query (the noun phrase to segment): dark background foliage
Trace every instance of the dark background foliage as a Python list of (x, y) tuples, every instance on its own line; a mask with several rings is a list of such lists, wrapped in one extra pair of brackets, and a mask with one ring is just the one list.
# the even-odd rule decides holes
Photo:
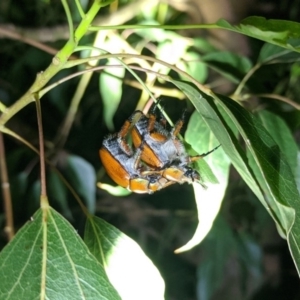
[[(280, 238), (273, 222), (262, 206), (233, 168), (230, 173), (230, 181), (221, 210), (210, 233), (200, 245), (187, 253), (176, 255), (172, 251), (185, 243), (192, 235), (197, 224), (197, 218), (192, 187), (186, 184), (173, 186), (152, 195), (140, 195), (134, 194), (124, 197), (115, 197), (103, 190), (97, 189), (96, 214), (114, 225), (139, 243), (161, 272), (167, 287), (167, 299), (279, 299), (292, 300), (300, 298), (298, 277), (285, 241)], [(66, 143), (61, 148), (53, 148), (53, 143), (60, 129), (79, 79), (75, 78), (53, 89), (42, 100), (43, 119), (46, 150), (49, 158), (74, 186), (76, 179), (67, 161), (69, 154), (79, 156), (91, 164), (97, 173), (98, 181), (112, 183), (103, 171), (98, 155), (102, 139), (109, 132), (102, 119), (103, 106), (99, 92), (99, 77), (95, 72), (85, 93)], [(0, 101), (8, 107), (29, 88), (38, 72), (46, 68), (53, 56), (19, 40), (8, 39), (0, 34)], [(223, 1), (224, 11), (220, 10), (217, 16), (212, 7), (209, 15), (209, 1), (187, 1), (185, 6), (176, 5), (170, 1), (170, 11), (169, 24), (213, 22), (221, 17), (236, 22), (249, 15), (260, 15), (265, 17), (299, 21), (299, 4), (297, 0), (270, 1), (243, 1), (240, 5), (234, 1)], [(39, 206), (39, 167), (37, 155), (14, 139), (5, 136), (5, 143), (9, 175), (13, 199), (15, 227), (19, 228), (27, 221)], [(53, 40), (44, 42), (54, 49), (60, 49), (65, 40), (61, 32), (56, 32), (58, 26), (66, 26), (66, 18), (60, 0), (34, 1), (2, 0), (0, 4), (0, 25), (9, 25), (29, 31), (47, 29), (54, 32)], [(275, 91), (289, 97), (299, 104), (298, 82), (299, 64), (290, 64), (266, 66), (257, 72), (249, 85), (257, 93)], [(263, 42), (234, 35), (230, 40), (227, 35), (217, 35), (212, 31), (183, 31), (183, 36), (205, 36), (212, 45), (237, 53), (246, 55), (255, 61)], [(48, 184), (49, 197), (51, 205), (69, 219), (76, 229), (83, 232), (84, 216), (70, 193), (63, 187), (54, 182)], [(9, 123), (9, 127), (34, 145), (38, 144), (37, 126), (35, 105), (31, 104), (16, 115)], [(244, 104), (251, 110), (264, 107), (278, 114), (286, 121), (297, 140), (299, 139), (299, 112), (285, 107), (280, 102), (254, 99)], [(126, 118), (133, 112), (140, 95), (139, 91), (124, 84), (124, 93), (119, 107), (114, 117), (115, 128), (120, 128)], [(175, 121), (179, 117), (186, 104), (164, 96), (163, 101), (164, 108)], [(1, 249), (7, 242), (4, 232), (4, 212), (1, 206), (0, 215), (1, 234), (0, 243)], [(231, 93), (232, 85), (228, 83), (216, 88), (220, 93)], [(72, 70), (65, 70), (57, 75), (54, 80), (70, 75)], [(218, 78), (216, 72), (210, 70), (209, 83)], [(139, 13), (128, 22), (133, 24), (140, 19)], [(92, 35), (86, 37), (84, 43), (92, 43), (93, 39)], [(73, 8), (74, 21), (79, 20), (75, 6)], [(57, 202), (61, 197), (62, 192), (66, 203)], [(108, 15), (108, 7), (100, 13)], [(126, 1), (121, 1), (120, 6), (126, 5)], [(46, 171), (50, 177), (52, 170)], [(201, 12), (196, 16), (194, 10)]]

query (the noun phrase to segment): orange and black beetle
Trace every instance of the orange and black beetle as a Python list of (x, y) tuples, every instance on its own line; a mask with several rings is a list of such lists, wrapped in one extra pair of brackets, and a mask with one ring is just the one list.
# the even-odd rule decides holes
[(138, 147), (134, 153), (125, 140), (125, 137), (129, 129), (130, 124), (125, 122), (120, 132), (117, 134), (110, 135), (104, 139), (102, 146), (99, 152), (102, 163), (108, 174), (116, 183), (136, 193), (152, 193), (163, 188), (175, 183), (167, 180), (158, 173), (147, 173), (150, 169), (141, 165), (140, 161), (143, 148), (143, 143)]
[(143, 142), (144, 144), (142, 155), (142, 160), (149, 166), (156, 169), (161, 169), (172, 164), (172, 162), (177, 161), (177, 164), (188, 164), (188, 157), (183, 144), (177, 137), (182, 126), (183, 123), (180, 119), (170, 133), (156, 120), (156, 116), (151, 112), (148, 117), (140, 111), (135, 111), (128, 121), (131, 122), (135, 115), (139, 114), (140, 116), (138, 120), (134, 125), (132, 131), (132, 136), (133, 144), (137, 149)]
[[(164, 121), (158, 122), (154, 113), (150, 113), (148, 117), (140, 111), (135, 111), (127, 122), (131, 123), (133, 119), (138, 113), (140, 117), (133, 127), (132, 132), (133, 146), (138, 147), (143, 143), (143, 148), (141, 158), (147, 165), (161, 174), (165, 178), (171, 181), (182, 183), (186, 182), (190, 183), (195, 181), (200, 183), (200, 174), (194, 169), (187, 165), (209, 154), (218, 148), (217, 147), (206, 153), (195, 156), (189, 156), (186, 151), (183, 143), (177, 137), (184, 123), (184, 114), (177, 122), (171, 131), (166, 130), (164, 126)], [(155, 171), (149, 171), (148, 174), (153, 173), (154, 175)]]

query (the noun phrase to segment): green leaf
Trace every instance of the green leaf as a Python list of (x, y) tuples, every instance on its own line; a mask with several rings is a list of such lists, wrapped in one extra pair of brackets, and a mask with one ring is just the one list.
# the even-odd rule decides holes
[(212, 97), (198, 90), (189, 84), (182, 82), (173, 80), (172, 82), (182, 90), (194, 105), (196, 109), (205, 122), (209, 127), (221, 145), (223, 149), (231, 161), (242, 177), (251, 188), (257, 197), (263, 202), (264, 198), (260, 188), (253, 175), (248, 165), (244, 154), (238, 140), (232, 127), (235, 126), (232, 120), (227, 116), (226, 119), (222, 116), (227, 114), (220, 105), (215, 104)]
[(252, 65), (251, 61), (247, 58), (230, 52), (220, 51), (216, 51), (207, 54), (202, 57), (202, 61), (209, 65), (212, 68), (230, 80), (235, 83), (239, 83), (240, 81), (250, 69), (251, 69)]
[[(118, 107), (121, 100), (122, 94), (122, 88), (123, 80), (125, 73), (125, 68), (110, 68), (105, 72), (101, 72), (99, 79), (100, 92), (102, 97), (103, 103), (103, 118), (106, 125), (110, 131), (114, 131), (113, 117)], [(115, 64), (119, 65), (119, 61), (112, 59), (108, 59), (108, 65), (111, 65)]]
[(226, 221), (220, 216), (216, 220), (213, 228), (206, 239), (205, 239), (201, 245), (202, 252), (205, 259), (199, 263), (197, 270), (197, 294), (199, 299), (207, 300), (212, 299), (213, 292), (217, 291), (224, 281), (224, 268), (226, 263), (228, 259), (236, 250), (236, 245), (234, 236)]
[(148, 300), (154, 300), (164, 299), (164, 282), (160, 274), (152, 262), (144, 253), (138, 244), (113, 226), (99, 218), (91, 216), (87, 221), (84, 239), (89, 249), (94, 255), (104, 266), (110, 280), (111, 281), (123, 300)]
[[(256, 284), (260, 282), (261, 276), (261, 260), (262, 256), (261, 249), (257, 243), (249, 236), (242, 232), (236, 233), (224, 219), (220, 214), (215, 222), (211, 231), (201, 245), (201, 248), (203, 260), (199, 264), (197, 271), (198, 278), (197, 285), (197, 294), (199, 299), (204, 300), (215, 299), (215, 293), (219, 291), (222, 286), (226, 286), (228, 279), (226, 275), (228, 275), (228, 265), (232, 265), (233, 259), (235, 262), (235, 268), (237, 272), (244, 275), (236, 279), (234, 292), (236, 293), (237, 289), (240, 289), (241, 294), (246, 292), (243, 288), (248, 281), (247, 275), (251, 277), (252, 282)], [(231, 289), (225, 289), (221, 299), (235, 299), (232, 293)]]
[[(167, 40), (161, 43), (157, 46), (156, 55), (157, 58), (163, 61), (168, 61), (169, 64), (172, 64), (177, 65), (181, 63), (181, 58), (185, 55), (187, 48), (187, 43), (182, 42), (182, 37), (181, 39)], [(159, 67), (160, 73), (167, 74), (169, 73), (170, 70), (171, 69), (165, 66), (159, 65)]]
[(183, 68), (180, 67), (180, 65), (176, 65), (180, 68), (184, 71), (185, 71), (190, 75), (197, 81), (202, 83), (206, 81), (207, 79), (208, 73), (207, 66), (202, 62), (201, 61), (201, 56), (195, 52), (186, 52), (183, 56), (184, 62), (183, 60), (182, 66), (183, 64)]
[[(192, 238), (187, 242), (188, 243), (175, 251), (178, 252), (187, 251), (201, 242), (209, 232), (218, 213), (227, 187), (230, 163), (230, 161), (222, 148), (219, 148), (207, 156), (203, 160), (207, 161), (217, 178), (219, 184), (211, 184), (204, 181), (208, 188), (204, 189), (198, 184), (194, 184), (194, 190), (199, 222), (196, 230)], [(205, 153), (217, 146), (219, 142), (215, 137), (205, 122), (205, 121), (198, 112), (195, 112), (190, 119), (185, 135), (185, 139), (198, 154)], [(204, 176), (201, 167), (199, 171), (202, 178)]]
[[(291, 207), (297, 208), (297, 202), (300, 198), (291, 169), (285, 159), (284, 154), (281, 154), (279, 146), (275, 142), (258, 119), (232, 100), (223, 96), (215, 97), (223, 107), (236, 125), (247, 146), (247, 153), (250, 160), (252, 170), (258, 180), (260, 185), (267, 197), (264, 201), (274, 213), (277, 221), (287, 235), (293, 222), (294, 210), (287, 207)], [(286, 210), (282, 205), (288, 208)], [(299, 228), (300, 231), (300, 223)]]
[(269, 43), (277, 45), (300, 53), (300, 24), (296, 22), (281, 20), (268, 20), (263, 17), (252, 16), (245, 19), (241, 21), (239, 25), (233, 25), (229, 24), (226, 20), (222, 19), (217, 22), (217, 25), (221, 28), (227, 29), (235, 32), (247, 35), (251, 37), (259, 39)]
[(92, 165), (81, 157), (73, 155), (68, 156), (68, 162), (69, 180), (72, 185), (79, 194), (85, 198), (89, 212), (93, 213), (95, 211), (96, 193), (96, 176), (95, 171)]
[(278, 63), (288, 63), (298, 61), (300, 57), (299, 53), (294, 53), (296, 52), (277, 46), (272, 44), (266, 43), (261, 49), (261, 50), (258, 57), (257, 62), (262, 63), (267, 63), (271, 62)]
[(257, 113), (260, 120), (266, 129), (277, 144), (286, 160), (290, 167), (295, 177), (297, 165), (297, 159), (298, 147), (296, 142), (290, 130), (284, 120), (278, 116), (270, 112), (264, 110)]
[(29, 222), (22, 228), (19, 231), (11, 242), (4, 248), (0, 254), (0, 298), (8, 300), (19, 299), (92, 299), (115, 300), (120, 298), (109, 281), (102, 266), (89, 251), (84, 243), (70, 224), (60, 215), (51, 208), (44, 208), (44, 213), (39, 209)]
[[(210, 90), (206, 90), (206, 93), (197, 90), (191, 86), (185, 83), (174, 81), (175, 84), (188, 96), (220, 142), (225, 152), (231, 159), (237, 170), (262, 203), (266, 208), (276, 222), (282, 234), (287, 237), (290, 249), (299, 273), (300, 269), (300, 243), (298, 237), (300, 233), (300, 198), (292, 171), (280, 150), (280, 148), (271, 137), (259, 120), (234, 101), (224, 96), (218, 96), (213, 94)], [(220, 106), (235, 125), (244, 140), (247, 150), (248, 160), (245, 156), (238, 142), (234, 137), (225, 123), (222, 123), (219, 110)]]
[(63, 215), (70, 220), (74, 220), (73, 219), (72, 213), (68, 204), (67, 195), (67, 190), (66, 186), (55, 171), (51, 170), (47, 175), (48, 180), (47, 181), (47, 187), (48, 193), (53, 196), (51, 197), (55, 203), (60, 209)]
[(204, 38), (197, 37), (192, 39), (193, 47), (194, 47), (203, 53), (214, 52), (216, 51), (216, 49), (208, 40)]

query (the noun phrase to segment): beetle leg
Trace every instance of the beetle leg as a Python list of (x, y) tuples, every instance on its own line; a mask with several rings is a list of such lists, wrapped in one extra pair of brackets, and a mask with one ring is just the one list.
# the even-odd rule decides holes
[(138, 170), (140, 164), (142, 152), (144, 147), (144, 140), (141, 145), (137, 148), (133, 157), (134, 165), (134, 169), (137, 170)]
[(118, 133), (118, 138), (125, 138), (128, 133), (133, 121), (135, 117), (138, 113), (143, 114), (142, 111), (138, 110), (137, 110), (126, 120), (121, 129)]
[[(166, 127), (167, 121), (163, 114), (164, 108), (162, 105), (160, 108), (159, 120), (159, 124), (163, 127), (164, 130)], [(155, 112), (159, 105), (161, 101), (161, 99), (158, 99), (157, 102), (151, 111), (150, 114), (155, 115)]]
[(161, 114), (160, 117), (159, 124), (165, 129), (166, 129), (167, 121), (165, 117)]
[(126, 120), (121, 129), (118, 133), (117, 136), (118, 143), (123, 152), (130, 156), (134, 155), (133, 154), (131, 148), (128, 144), (125, 139), (128, 133), (132, 123), (132, 121), (137, 113), (142, 113), (141, 111), (137, 110)]
[(155, 127), (156, 117), (155, 115), (151, 113), (150, 115), (149, 113), (148, 124), (147, 131), (148, 133), (152, 133), (153, 132)]
[(119, 138), (117, 139), (119, 146), (123, 152), (129, 156), (132, 156), (133, 154), (131, 147), (130, 147), (124, 138)]
[(180, 129), (181, 131), (183, 125), (184, 125), (186, 113), (186, 110), (184, 110), (182, 115), (181, 117), (176, 123), (174, 127), (171, 132), (171, 134), (174, 140), (176, 137), (180, 132)]
[(145, 171), (141, 171), (140, 175), (141, 174), (143, 176), (153, 175), (157, 174), (161, 174), (163, 172), (159, 170), (147, 170)]
[(143, 115), (143, 112), (141, 110), (137, 110), (133, 112), (131, 116), (130, 116), (126, 122), (129, 122), (130, 124), (130, 126), (133, 122), (137, 114)]

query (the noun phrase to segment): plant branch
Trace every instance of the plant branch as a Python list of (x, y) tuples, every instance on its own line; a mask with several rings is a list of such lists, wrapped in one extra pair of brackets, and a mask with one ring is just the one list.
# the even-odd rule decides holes
[(91, 23), (100, 9), (104, 4), (100, 1), (94, 1), (90, 9), (75, 31), (74, 36), (74, 40), (70, 38), (62, 49), (56, 54), (51, 63), (49, 67), (43, 72), (38, 73), (36, 79), (32, 85), (27, 92), (10, 107), (6, 109), (3, 113), (0, 118), (0, 125), (4, 125), (7, 121), (19, 111), (27, 105), (35, 100), (33, 94), (37, 93), (47, 84), (50, 79), (64, 67), (68, 59), (71, 55), (77, 46), (79, 42), (83, 36), (88, 30)]
[(36, 105), (37, 115), (38, 127), (39, 143), (40, 163), (41, 191), (41, 197), (47, 197), (46, 186), (46, 179), (45, 160), (44, 141), (43, 132), (42, 117), (42, 113), (41, 109), (40, 100), (38, 96), (36, 96)]
[(114, 25), (96, 26), (92, 26), (88, 29), (91, 31), (108, 30), (115, 30), (136, 29), (158, 29), (175, 30), (179, 30), (198, 29), (221, 29), (223, 28), (215, 24), (199, 24), (179, 25), (155, 25), (157, 24), (151, 25), (147, 25), (133, 24), (131, 25)]
[(240, 94), (246, 83), (249, 79), (261, 66), (261, 64), (255, 64), (244, 77), (239, 84), (233, 94), (232, 97), (235, 98), (240, 95)]
[(82, 6), (79, 0), (75, 0), (76, 5), (79, 13), (82, 19), (83, 18), (85, 17), (85, 14), (82, 8)]
[[(86, 215), (89, 215), (88, 211), (83, 202), (78, 195), (71, 185), (67, 180), (56, 167), (49, 159), (45, 158), (45, 161), (49, 166), (59, 177), (69, 190), (70, 192), (76, 200), (83, 211)], [(39, 155), (40, 154), (39, 150), (16, 133), (9, 129), (5, 127), (1, 127), (3, 128), (0, 128), (0, 133), (3, 133), (8, 135), (12, 137), (25, 145), (34, 152)]]
[(68, 3), (66, 0), (62, 0), (62, 4), (64, 8), (67, 18), (68, 22), (69, 34), (69, 39), (72, 40), (74, 39), (73, 35), (74, 33), (73, 22), (72, 17)]
[[(54, 42), (58, 40), (65, 40), (69, 38), (69, 31), (67, 25), (39, 28), (39, 29), (19, 27), (12, 24), (0, 24), (0, 38), (11, 37), (11, 35), (17, 35), (21, 37), (25, 40), (29, 39), (42, 42)], [(148, 5), (150, 4), (154, 6), (158, 4), (159, 0), (139, 0), (137, 1), (133, 1), (123, 7), (122, 7), (112, 14), (105, 16), (100, 16), (94, 19), (93, 24), (100, 26), (103, 25), (113, 25), (124, 24), (135, 16), (136, 16), (137, 12), (142, 10), (146, 3)]]
[(247, 95), (247, 98), (249, 98), (253, 96), (262, 98), (266, 98), (278, 100), (286, 103), (294, 107), (295, 109), (300, 110), (300, 105), (297, 103), (288, 98), (277, 94), (263, 93), (262, 94), (258, 94), (244, 95), (244, 99)]
[(9, 241), (13, 238), (14, 234), (13, 214), (12, 203), (9, 180), (8, 175), (6, 161), (5, 152), (4, 141), (2, 132), (0, 132), (0, 165), (1, 179), (2, 191), (4, 202), (4, 208), (6, 221), (5, 232), (7, 235)]

